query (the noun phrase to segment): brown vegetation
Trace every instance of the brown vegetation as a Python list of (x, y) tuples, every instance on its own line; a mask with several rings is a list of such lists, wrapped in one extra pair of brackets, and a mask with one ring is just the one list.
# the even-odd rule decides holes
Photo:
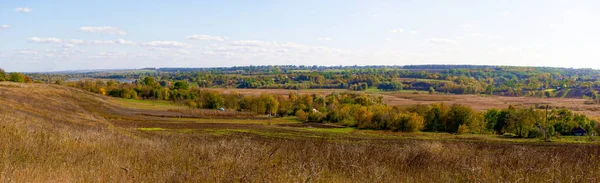
[[(503, 143), (406, 140), (366, 139), (359, 141), (329, 140), (321, 138), (288, 139), (254, 135), (247, 133), (235, 133), (223, 135), (212, 135), (204, 133), (148, 132), (117, 125), (116, 121), (134, 121), (141, 124), (176, 123), (182, 121), (174, 121), (164, 117), (136, 115), (147, 111), (123, 108), (107, 101), (105, 97), (71, 88), (36, 84), (15, 84), (0, 83), (0, 181), (7, 182), (233, 182), (431, 182), (441, 180), (445, 182), (558, 182), (600, 182), (600, 147), (595, 145), (546, 145)], [(174, 113), (178, 111), (164, 111)]]

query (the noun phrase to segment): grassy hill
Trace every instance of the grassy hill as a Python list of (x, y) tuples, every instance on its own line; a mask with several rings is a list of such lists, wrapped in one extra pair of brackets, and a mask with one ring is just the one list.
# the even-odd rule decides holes
[(36, 84), (21, 84), (0, 82), (0, 181), (5, 182), (230, 182), (427, 182), (443, 180), (450, 182), (502, 182), (523, 180), (533, 182), (552, 180), (598, 182), (600, 178), (599, 156), (596, 145), (527, 143), (517, 140), (500, 140), (486, 136), (461, 136), (438, 133), (400, 133), (342, 128), (325, 124), (302, 124), (290, 118), (275, 118), (270, 121), (260, 116), (254, 116), (246, 113), (191, 110), (166, 102), (153, 102), (115, 99), (63, 86)]

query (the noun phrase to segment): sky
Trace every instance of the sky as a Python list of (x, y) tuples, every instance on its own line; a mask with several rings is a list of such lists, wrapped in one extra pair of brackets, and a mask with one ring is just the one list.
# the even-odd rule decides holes
[(32, 72), (101, 69), (127, 69), (151, 67), (215, 67), (261, 65), (386, 65), (453, 64), (538, 66), (585, 68), (600, 69), (600, 0), (574, 0), (570, 1), (546, 0), (352, 0), (223, 0), (215, 1), (183, 0), (0, 0), (0, 67), (10, 72)]

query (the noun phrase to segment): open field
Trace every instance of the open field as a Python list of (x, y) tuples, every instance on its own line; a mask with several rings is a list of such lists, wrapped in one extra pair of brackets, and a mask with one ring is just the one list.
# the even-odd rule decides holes
[[(7, 182), (233, 182), (430, 182), (434, 181), (455, 182), (600, 182), (600, 137), (562, 137), (549, 143), (534, 139), (505, 138), (493, 135), (455, 135), (444, 133), (400, 133), (384, 131), (360, 130), (328, 124), (301, 123), (292, 118), (275, 118), (269, 119), (264, 116), (252, 116), (224, 111), (195, 110), (189, 111), (173, 103), (114, 99), (71, 88), (53, 85), (0, 83), (0, 165), (0, 181)], [(383, 93), (385, 97), (401, 98), (403, 96)], [(408, 97), (404, 100), (427, 102), (421, 99)], [(450, 101), (460, 101), (460, 96), (456, 96)]]

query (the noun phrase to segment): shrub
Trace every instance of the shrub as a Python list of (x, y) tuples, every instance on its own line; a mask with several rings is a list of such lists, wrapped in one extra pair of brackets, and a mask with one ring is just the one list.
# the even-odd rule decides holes
[(323, 122), (324, 115), (322, 113), (318, 112), (316, 112), (312, 111), (308, 113), (308, 121), (313, 122)]
[(299, 120), (304, 122), (308, 120), (308, 114), (302, 110), (298, 110), (295, 114), (296, 118)]
[(460, 125), (457, 131), (458, 134), (464, 134), (469, 132), (469, 127), (468, 129), (467, 125), (463, 124), (461, 125)]
[(412, 113), (404, 125), (404, 131), (407, 132), (414, 132), (421, 131), (424, 127), (425, 124), (424, 121), (423, 117), (420, 116), (416, 113)]
[(187, 100), (185, 103), (185, 105), (192, 108), (196, 108), (198, 106), (197, 103), (192, 100)]
[(544, 135), (542, 131), (540, 129), (536, 128), (531, 128), (533, 129), (530, 129), (527, 137), (530, 138), (534, 138), (543, 137)]

